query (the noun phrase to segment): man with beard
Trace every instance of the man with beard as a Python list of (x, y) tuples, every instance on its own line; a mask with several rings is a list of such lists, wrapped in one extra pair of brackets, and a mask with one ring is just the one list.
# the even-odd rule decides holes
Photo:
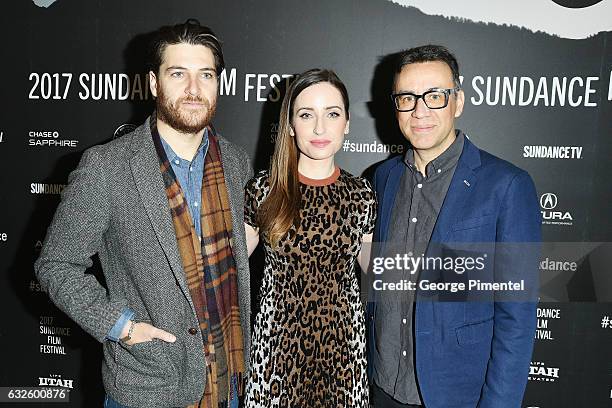
[[(224, 65), (220, 43), (212, 31), (192, 19), (183, 24), (161, 28), (156, 34), (152, 49), (152, 62), (149, 74), (151, 91), (156, 98), (156, 111), (135, 131), (107, 144), (93, 147), (85, 152), (78, 167), (71, 175), (35, 266), (38, 278), (54, 303), (103, 345), (104, 359), (102, 371), (106, 394), (105, 407), (229, 406), (237, 407), (247, 369), (244, 357), (249, 355), (250, 287), (246, 244), (243, 226), (243, 187), (252, 175), (246, 153), (216, 133), (210, 122), (215, 112), (220, 75)], [(93, 254), (99, 254), (107, 289), (87, 272)]]

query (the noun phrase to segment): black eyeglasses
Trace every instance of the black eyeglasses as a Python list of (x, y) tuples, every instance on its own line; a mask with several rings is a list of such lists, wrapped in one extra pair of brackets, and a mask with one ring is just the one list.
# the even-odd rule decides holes
[(408, 112), (415, 109), (419, 98), (421, 98), (425, 104), (430, 109), (440, 109), (444, 108), (448, 105), (449, 95), (452, 93), (456, 93), (461, 90), (458, 86), (457, 88), (443, 89), (438, 88), (429, 90), (420, 95), (408, 92), (393, 94), (391, 96), (397, 111), (402, 112)]

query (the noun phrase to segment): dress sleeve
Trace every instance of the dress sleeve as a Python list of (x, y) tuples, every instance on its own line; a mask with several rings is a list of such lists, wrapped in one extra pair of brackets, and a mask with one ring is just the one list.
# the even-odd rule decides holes
[(256, 177), (250, 179), (247, 183), (245, 187), (244, 212), (244, 221), (249, 225), (255, 228), (259, 228), (256, 221), (257, 217), (257, 212), (258, 206), (256, 198)]
[(245, 222), (249, 225), (255, 228), (259, 227), (257, 220), (257, 215), (259, 207), (265, 198), (268, 190), (267, 181), (268, 177), (267, 172), (263, 171), (255, 175), (255, 177), (251, 178), (245, 187), (244, 218)]
[(369, 181), (365, 180), (365, 185), (367, 201), (367, 210), (366, 223), (364, 227), (364, 234), (368, 234), (373, 233), (375, 226), (377, 215), (377, 201), (375, 192), (371, 185)]

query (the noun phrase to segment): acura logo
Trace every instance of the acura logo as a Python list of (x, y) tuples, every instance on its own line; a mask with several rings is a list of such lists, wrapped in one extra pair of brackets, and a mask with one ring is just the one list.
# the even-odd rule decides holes
[(540, 200), (540, 204), (543, 209), (547, 210), (551, 210), (553, 209), (557, 206), (558, 200), (556, 195), (552, 193), (546, 193), (541, 196)]

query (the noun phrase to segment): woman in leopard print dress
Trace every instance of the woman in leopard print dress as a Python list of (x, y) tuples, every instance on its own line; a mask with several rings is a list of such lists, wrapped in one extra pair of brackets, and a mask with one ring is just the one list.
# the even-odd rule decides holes
[(367, 260), (368, 245), (361, 245), (371, 240), (376, 214), (376, 202), (373, 190), (367, 181), (338, 168), (334, 162), (334, 155), (340, 148), (349, 127), (349, 102), (345, 86), (331, 70), (310, 70), (299, 76), (289, 87), (283, 102), (278, 136), (270, 169), (255, 176), (246, 186), (245, 221), (249, 253), (253, 251), (261, 236), (265, 253), (265, 269), (260, 295), (260, 310), (256, 318), (252, 340), (251, 371), (248, 379), (245, 400), (245, 407), (346, 407), (365, 408), (369, 405), (366, 369), (364, 313), (354, 267), (357, 259)]

